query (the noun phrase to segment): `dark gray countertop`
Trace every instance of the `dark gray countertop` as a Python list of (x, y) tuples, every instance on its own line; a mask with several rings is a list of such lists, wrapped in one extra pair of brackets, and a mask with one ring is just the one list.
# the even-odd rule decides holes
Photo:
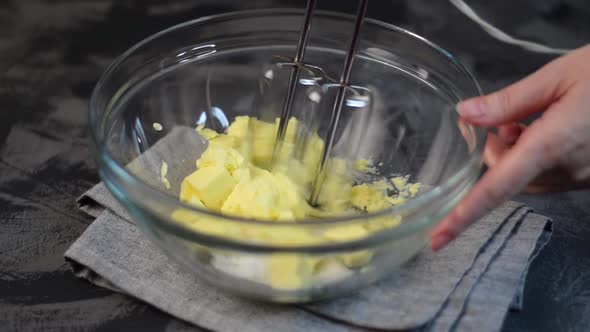
[[(303, 6), (303, 1), (176, 0), (172, 1), (140, 0), (3, 0), (0, 6), (0, 330), (120, 330), (169, 331), (187, 329), (182, 324), (159, 311), (127, 297), (91, 285), (74, 277), (64, 262), (63, 253), (92, 220), (78, 211), (74, 199), (99, 180), (94, 163), (86, 126), (87, 101), (94, 84), (107, 65), (119, 54), (136, 42), (161, 29), (192, 18), (239, 9)], [(504, 325), (505, 331), (590, 331), (590, 191), (571, 193), (519, 197), (538, 211), (554, 218), (554, 237), (531, 267), (526, 284), (524, 311), (510, 313)], [(492, 91), (524, 76), (551, 60), (552, 56), (529, 53), (495, 41), (444, 0), (375, 0), (370, 5), (369, 16), (405, 27), (432, 40), (456, 55), (477, 77), (485, 91)], [(501, 0), (497, 1), (467, 0), (483, 16), (512, 34), (561, 47), (573, 48), (590, 42), (590, 0)], [(324, 0), (319, 5), (326, 9), (351, 10), (354, 1)]]

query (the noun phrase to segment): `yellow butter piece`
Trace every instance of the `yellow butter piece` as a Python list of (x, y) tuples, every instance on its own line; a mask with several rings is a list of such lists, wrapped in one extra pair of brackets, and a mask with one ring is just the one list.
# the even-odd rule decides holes
[(215, 145), (210, 145), (205, 151), (198, 160), (196, 164), (198, 169), (202, 168), (211, 167), (224, 167), (228, 172), (232, 173), (243, 166), (245, 161), (244, 157), (236, 150), (230, 147), (223, 147)]
[(303, 164), (306, 169), (307, 177), (309, 184), (314, 178), (316, 173), (317, 173), (323, 151), (324, 147), (324, 143), (317, 133), (311, 133), (310, 135), (309, 133), (304, 146), (303, 160)]
[(356, 170), (363, 172), (367, 170), (367, 168), (371, 166), (372, 164), (372, 162), (370, 160), (366, 159), (360, 159), (359, 161), (358, 159), (354, 166)]
[(166, 162), (162, 161), (161, 167), (161, 171), (160, 171), (162, 179), (163, 177), (164, 179), (167, 175), (168, 171), (168, 164)]
[(363, 227), (371, 233), (377, 232), (382, 230), (387, 229), (393, 228), (397, 226), (401, 223), (401, 216), (397, 215), (387, 215), (379, 218), (373, 219), (366, 223)]
[(227, 197), (230, 195), (237, 183), (235, 179), (230, 174), (225, 167), (205, 167), (198, 170), (186, 178), (187, 182), (197, 194), (198, 196), (208, 209), (215, 211), (219, 211)]
[(209, 140), (215, 137), (219, 136), (219, 133), (209, 128), (206, 128), (202, 125), (201, 125), (197, 127), (196, 130), (201, 136), (207, 140)]
[(311, 278), (315, 267), (319, 260), (298, 254), (272, 254), (269, 260), (269, 281), (272, 288), (286, 290), (294, 290), (309, 287), (311, 283)]
[(179, 197), (180, 201), (194, 206), (199, 208), (206, 209), (205, 205), (203, 203), (195, 190), (193, 190), (189, 183), (185, 180), (181, 183), (181, 187)]
[(370, 186), (366, 184), (362, 184), (353, 187), (351, 191), (351, 202), (353, 206), (359, 209), (369, 212), (377, 212), (391, 207), (391, 205), (388, 201), (387, 197), (381, 188), (375, 188)]
[(408, 180), (408, 178), (407, 177), (403, 177), (399, 176), (391, 179), (392, 184), (396, 187), (394, 188), (401, 192), (405, 190)]
[(405, 198), (400, 195), (401, 196), (391, 197), (386, 197), (386, 199), (390, 204), (395, 205), (403, 204), (406, 200), (406, 198)]
[(216, 146), (224, 148), (232, 148), (237, 147), (239, 146), (238, 141), (236, 138), (230, 136), (220, 135), (209, 140), (209, 145), (214, 146)]
[(154, 130), (158, 131), (158, 132), (163, 130), (163, 126), (160, 123), (154, 122), (152, 126), (153, 126)]
[(164, 185), (167, 190), (168, 190), (171, 188), (171, 184), (169, 180), (167, 178), (168, 169), (168, 165), (166, 162), (162, 161), (160, 172), (160, 179), (161, 181)]
[(201, 200), (201, 199), (196, 196), (191, 196), (186, 202), (186, 203), (194, 206), (199, 208), (206, 209), (206, 208), (204, 204)]
[(246, 116), (239, 116), (235, 118), (235, 119), (230, 126), (229, 126), (227, 131), (228, 135), (237, 138), (242, 138), (246, 136), (248, 132), (248, 130), (250, 118)]
[(374, 253), (372, 250), (362, 250), (354, 252), (348, 254), (344, 254), (340, 256), (340, 258), (345, 266), (351, 268), (358, 268), (366, 265), (370, 262), (373, 257)]
[(337, 242), (342, 242), (361, 239), (369, 235), (369, 233), (362, 225), (358, 224), (353, 224), (355, 225), (334, 226), (324, 232), (324, 237), (329, 240)]
[(325, 211), (341, 211), (346, 210), (350, 206), (352, 186), (353, 179), (348, 166), (345, 160), (333, 157), (327, 165), (327, 169), (325, 173), (325, 178), (322, 184), (321, 191), (318, 197), (318, 203)]
[(380, 180), (372, 183), (371, 186), (373, 188), (376, 190), (381, 191), (385, 196), (387, 192), (387, 190), (391, 190), (395, 187), (392, 184), (385, 180)]
[(285, 176), (281, 174), (274, 174), (267, 171), (263, 171), (259, 175), (240, 181), (235, 187), (223, 205), (221, 212), (225, 214), (265, 220), (291, 220), (300, 219), (304, 217), (306, 213), (305, 201), (297, 186), (293, 183)]
[(363, 173), (377, 173), (377, 169), (374, 165), (373, 161), (369, 159), (360, 159), (355, 162), (354, 166), (355, 170), (356, 170)]
[(252, 146), (250, 158), (251, 162), (260, 167), (267, 169), (270, 167), (277, 132), (277, 128), (275, 123), (261, 121), (254, 119), (250, 119), (249, 124), (249, 129), (247, 137), (249, 139)]
[(341, 265), (337, 258), (334, 256), (323, 256), (325, 257), (320, 257), (316, 258), (317, 260), (316, 264), (314, 264), (314, 269), (313, 274), (316, 275), (320, 274), (324, 270), (329, 269), (332, 265), (336, 264), (339, 266)]
[(401, 216), (397, 215), (393, 215), (391, 216), (387, 216), (382, 218), (382, 220), (381, 224), (382, 224), (384, 228), (393, 228), (401, 224), (402, 219)]
[[(295, 143), (299, 126), (298, 120), (296, 118), (292, 117), (293, 118), (290, 118), (287, 124), (287, 129), (285, 133), (285, 142), (290, 143)], [(277, 118), (275, 121), (275, 125), (278, 131), (278, 129), (280, 119)]]
[(248, 225), (242, 227), (242, 234), (247, 238), (260, 243), (281, 245), (286, 246), (300, 246), (324, 243), (326, 241), (317, 234), (313, 234), (304, 228), (295, 225), (291, 226), (271, 227), (258, 224), (256, 225)]
[(415, 183), (411, 185), (410, 185), (408, 190), (412, 198), (413, 197), (419, 192), (419, 191), (421, 187), (421, 184), (419, 183)]
[(191, 198), (193, 196), (198, 196), (198, 195), (195, 190), (192, 189), (192, 188), (186, 179), (184, 179), (181, 183), (179, 198), (181, 202), (188, 202)]
[(203, 233), (209, 235), (223, 237), (227, 236), (237, 238), (240, 236), (240, 231), (238, 227), (230, 222), (200, 214), (197, 214), (191, 211), (182, 209), (177, 209), (171, 214), (171, 218), (180, 224), (182, 224), (200, 233)]
[(251, 179), (252, 175), (252, 172), (250, 168), (240, 168), (234, 171), (233, 170), (232, 177), (235, 179), (239, 182), (241, 181), (245, 181)]

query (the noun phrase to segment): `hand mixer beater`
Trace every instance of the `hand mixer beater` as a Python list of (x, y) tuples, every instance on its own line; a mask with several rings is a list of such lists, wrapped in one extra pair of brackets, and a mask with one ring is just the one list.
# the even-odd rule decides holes
[[(344, 64), (339, 81), (323, 84), (337, 89), (329, 120), (327, 132), (318, 170), (312, 183), (312, 188), (309, 200), (310, 204), (317, 205), (318, 199), (325, 176), (327, 162), (333, 150), (338, 124), (345, 102), (347, 91), (351, 91), (358, 96), (370, 95), (370, 91), (364, 88), (350, 85), (350, 81), (353, 64), (356, 55), (360, 37), (360, 31), (367, 10), (368, 0), (359, 0), (352, 36), (345, 57)], [(303, 62), (317, 0), (308, 0), (306, 8), (305, 15), (294, 58), (282, 64), (291, 68), (287, 90), (279, 120), (278, 130), (273, 151), (273, 159), (278, 153), (284, 141), (294, 102), (295, 91), (303, 71), (314, 73), (323, 79), (327, 77), (321, 68), (307, 64)]]

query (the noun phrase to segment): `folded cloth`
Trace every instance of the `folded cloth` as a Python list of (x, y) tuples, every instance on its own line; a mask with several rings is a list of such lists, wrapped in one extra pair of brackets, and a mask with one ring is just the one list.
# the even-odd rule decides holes
[[(282, 331), (350, 331), (366, 329), (403, 330), (419, 329), (433, 331), (464, 330), (494, 331), (500, 328), (504, 317), (522, 282), (532, 253), (550, 238), (541, 235), (550, 222), (547, 218), (530, 213), (528, 208), (516, 202), (508, 202), (476, 223), (446, 248), (436, 253), (426, 250), (389, 277), (352, 295), (330, 301), (298, 306), (279, 306), (251, 301), (228, 294), (211, 287), (178, 266), (143, 236), (125, 210), (100, 183), (82, 196), (79, 201), (81, 209), (97, 218), (65, 254), (77, 275), (98, 285), (136, 297), (180, 319), (205, 328), (218, 331), (275, 331), (279, 325)], [(143, 155), (155, 153), (170, 160), (176, 159), (166, 154), (166, 148), (195, 133), (181, 129), (174, 130)]]

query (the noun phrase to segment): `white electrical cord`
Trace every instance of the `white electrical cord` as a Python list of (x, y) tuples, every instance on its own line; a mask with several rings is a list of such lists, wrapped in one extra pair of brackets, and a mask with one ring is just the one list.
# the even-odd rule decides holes
[(570, 51), (569, 49), (562, 49), (554, 48), (530, 41), (515, 38), (507, 34), (489, 23), (483, 19), (468, 5), (462, 0), (449, 0), (456, 8), (486, 31), (492, 37), (502, 42), (520, 47), (526, 50), (539, 53), (554, 54), (564, 54)]

